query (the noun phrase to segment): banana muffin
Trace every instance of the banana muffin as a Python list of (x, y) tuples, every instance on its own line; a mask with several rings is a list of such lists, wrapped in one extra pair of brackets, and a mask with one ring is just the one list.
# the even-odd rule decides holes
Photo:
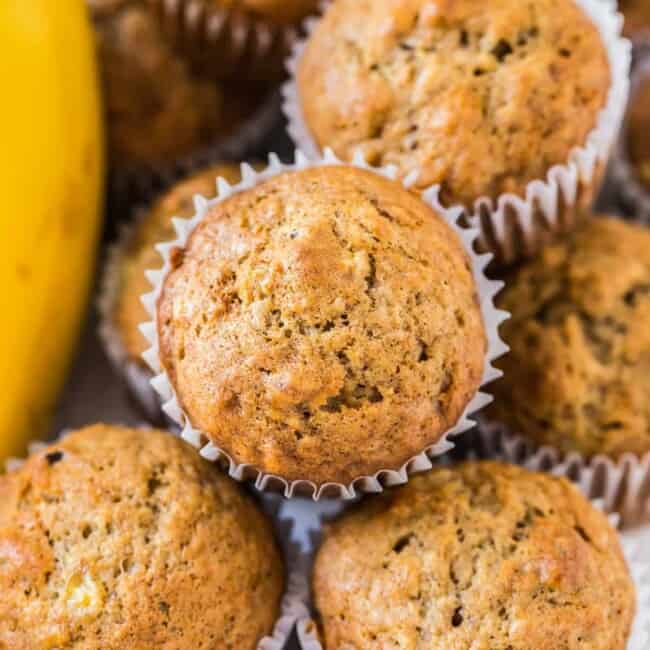
[(629, 106), (626, 127), (626, 138), (627, 154), (635, 172), (636, 177), (641, 184), (650, 191), (650, 74), (645, 74), (640, 77)]
[(614, 528), (567, 480), (496, 462), (459, 464), (414, 477), (408, 485), (366, 500), (326, 528), (324, 541), (317, 555), (313, 580), (313, 591), (325, 650), (451, 648), (458, 650), (625, 650), (635, 611), (635, 591)]
[(138, 224), (137, 229), (124, 254), (120, 271), (119, 291), (114, 308), (113, 318), (129, 361), (146, 366), (140, 355), (148, 348), (146, 340), (139, 330), (139, 325), (148, 320), (148, 315), (141, 302), (142, 295), (150, 291), (151, 287), (144, 271), (157, 269), (162, 266), (161, 258), (154, 245), (174, 239), (176, 235), (171, 221), (172, 217), (189, 218), (194, 214), (193, 197), (197, 194), (210, 198), (216, 194), (216, 177), (222, 177), (232, 184), (238, 183), (241, 179), (239, 166), (234, 163), (219, 163), (198, 172), (175, 185), (154, 203)]
[(217, 83), (208, 74), (199, 74), (165, 39), (160, 23), (145, 0), (128, 0), (117, 2), (95, 2), (91, 2), (97, 35), (104, 85), (110, 155), (114, 166), (146, 169), (162, 167), (204, 148), (235, 132), (238, 125), (251, 114), (266, 94), (268, 88), (255, 85)]
[(552, 166), (567, 163), (572, 148), (584, 145), (607, 101), (611, 75), (607, 52), (596, 27), (573, 0), (538, 0), (534, 3), (517, 0), (494, 0), (479, 7), (474, 0), (406, 0), (387, 2), (376, 0), (338, 0), (331, 5), (309, 39), (297, 69), (297, 86), (306, 124), (319, 147), (330, 146), (339, 156), (349, 158), (358, 147), (373, 164), (394, 164), (405, 173), (419, 168), (419, 186), (441, 184), (443, 201), (471, 208), (482, 195), (495, 199), (506, 191), (524, 197), (528, 182), (545, 178)]
[(236, 648), (253, 650), (261, 638), (270, 633), (278, 616), (283, 585), (282, 563), (269, 524), (248, 496), (183, 442), (163, 432), (127, 429), (99, 424), (73, 433), (28, 460), (23, 467), (0, 478), (0, 648), (19, 650), (54, 648), (61, 649), (131, 648), (206, 649)]
[(422, 199), (399, 184), (370, 171), (336, 165), (280, 174), (213, 206), (191, 236), (185, 249), (172, 251), (172, 269), (163, 283), (157, 314), (160, 361), (191, 424), (238, 462), (292, 480), (345, 483), (383, 469), (396, 469), (455, 425), (481, 384), (486, 350), (486, 334), (469, 258), (453, 228)]
[(494, 384), (495, 402), (491, 408), (491, 416), (505, 423), (515, 432), (529, 437), (539, 444), (550, 445), (566, 452), (577, 451), (587, 456), (602, 454), (618, 456), (626, 452), (642, 454), (650, 450), (650, 329), (647, 325), (650, 318), (650, 230), (611, 218), (594, 218), (563, 243), (546, 248), (538, 258), (513, 272), (506, 280), (506, 288), (498, 300), (499, 306), (510, 311), (513, 317), (503, 326), (503, 338), (512, 351), (498, 362), (505, 376)]
[(646, 36), (650, 35), (650, 3), (646, 0), (621, 0), (619, 3), (619, 9), (624, 15), (625, 21), (624, 34), (629, 37)]

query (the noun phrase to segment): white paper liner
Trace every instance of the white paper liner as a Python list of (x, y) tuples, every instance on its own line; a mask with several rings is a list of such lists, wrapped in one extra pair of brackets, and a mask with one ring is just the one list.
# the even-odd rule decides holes
[(276, 537), (282, 550), (283, 559), (285, 566), (285, 593), (282, 599), (280, 617), (274, 626), (272, 634), (261, 639), (258, 644), (257, 650), (281, 650), (285, 647), (298, 620), (305, 616), (306, 609), (304, 598), (304, 575), (300, 568), (301, 554), (299, 546), (293, 539), (292, 534), (294, 523), (293, 519), (282, 514), (280, 501), (268, 495), (260, 495), (263, 508), (273, 522)]
[[(623, 124), (615, 150), (612, 167), (612, 174), (617, 187), (620, 200), (627, 210), (631, 210), (633, 219), (645, 225), (650, 225), (650, 188), (645, 186), (639, 179), (634, 166), (629, 157), (627, 149), (628, 123), (627, 118)], [(637, 50), (637, 59), (633, 67), (631, 86), (631, 103), (642, 82), (650, 83), (650, 40)], [(650, 112), (650, 106), (646, 109)]]
[(157, 9), (163, 22), (163, 28), (191, 57), (200, 61), (217, 61), (224, 70), (216, 69), (213, 62), (211, 70), (216, 78), (231, 78), (266, 79), (270, 68), (277, 67), (281, 74), (283, 60), (299, 36), (295, 26), (275, 24), (244, 10), (236, 10), (212, 5), (206, 0), (150, 0)]
[[(303, 620), (309, 615), (305, 600), (304, 556), (292, 533), (295, 521), (290, 513), (286, 514), (281, 512), (281, 504), (279, 500), (267, 495), (259, 495), (258, 504), (272, 522), (276, 540), (281, 551), (285, 569), (285, 592), (282, 598), (279, 617), (274, 626), (270, 636), (266, 636), (259, 640), (256, 650), (284, 650), (298, 620)], [(64, 439), (71, 430), (64, 430), (51, 442), (47, 443), (40, 441), (30, 443), (26, 458), (8, 458), (4, 464), (7, 472), (18, 470), (25, 463), (27, 458), (38, 453)], [(147, 428), (146, 424), (140, 428)]]
[[(473, 210), (467, 217), (474, 226), (483, 229), (480, 243), (483, 249), (493, 251), (498, 262), (509, 263), (522, 257), (532, 255), (548, 238), (548, 233), (568, 231), (580, 217), (578, 206), (588, 207), (595, 201), (605, 169), (622, 121), (629, 93), (629, 71), (631, 59), (631, 43), (622, 37), (623, 16), (617, 12), (616, 0), (574, 0), (598, 28), (607, 51), (611, 74), (611, 84), (606, 104), (600, 113), (595, 127), (589, 134), (584, 144), (573, 148), (566, 163), (551, 167), (545, 177), (528, 183), (522, 197), (512, 193), (501, 194), (496, 201), (486, 196), (475, 199)], [(291, 77), (283, 88), (283, 110), (288, 121), (288, 131), (295, 145), (311, 157), (319, 156), (319, 148), (307, 124), (302, 108), (296, 76), (307, 41), (319, 22), (317, 18), (310, 18), (305, 23), (306, 38), (296, 43), (286, 65)]]
[(307, 499), (296, 498), (283, 501), (278, 513), (281, 518), (292, 522), (291, 541), (298, 552), (294, 557), (293, 572), (295, 588), (292, 593), (294, 599), (293, 606), (296, 612), (301, 611), (296, 619), (296, 629), (300, 647), (306, 650), (322, 650), (321, 646), (316, 634), (311, 612), (311, 599), (310, 576), (316, 552), (321, 540), (323, 524), (335, 518), (351, 505), (351, 501), (333, 500), (321, 500), (317, 502)]
[[(397, 180), (397, 170), (393, 167), (374, 168), (368, 165), (359, 153), (351, 163), (344, 163), (335, 156), (331, 150), (326, 149), (323, 158), (309, 161), (301, 151), (296, 151), (294, 164), (282, 164), (275, 154), (269, 154), (269, 166), (263, 172), (257, 172), (247, 164), (242, 164), (242, 182), (231, 187), (222, 177), (218, 179), (219, 196), (209, 201), (199, 195), (195, 197), (196, 216), (188, 220), (173, 219), (177, 237), (174, 241), (157, 245), (165, 263), (162, 270), (148, 271), (147, 275), (154, 289), (141, 298), (153, 320), (142, 325), (141, 330), (151, 344), (151, 348), (144, 353), (143, 357), (156, 374), (151, 383), (162, 397), (164, 412), (182, 427), (182, 437), (200, 450), (201, 455), (209, 460), (223, 462), (232, 478), (239, 481), (252, 479), (258, 490), (282, 490), (288, 499), (296, 494), (310, 494), (315, 501), (325, 495), (351, 499), (359, 492), (381, 492), (385, 486), (405, 483), (410, 473), (427, 470), (432, 467), (430, 458), (444, 453), (455, 446), (449, 439), (473, 427), (473, 422), (469, 416), (487, 405), (493, 398), (479, 390), (467, 406), (459, 421), (435, 443), (410, 459), (398, 469), (383, 469), (370, 476), (360, 476), (348, 484), (328, 483), (319, 486), (307, 479), (288, 481), (280, 476), (266, 473), (251, 465), (239, 463), (226, 452), (211, 442), (206, 434), (196, 429), (182, 409), (170, 381), (160, 364), (156, 307), (164, 281), (171, 269), (170, 251), (184, 247), (190, 235), (203, 219), (210, 208), (236, 193), (247, 190), (281, 173), (298, 171), (315, 167), (348, 165), (367, 170), (393, 180)], [(438, 186), (423, 191), (422, 197), (448, 224), (460, 238), (471, 260), (473, 273), (481, 301), (481, 308), (488, 344), (481, 387), (502, 375), (491, 363), (505, 352), (507, 348), (498, 336), (498, 327), (509, 315), (495, 308), (493, 300), (503, 284), (486, 278), (485, 268), (491, 259), (491, 254), (477, 254), (473, 247), (480, 232), (475, 227), (462, 228), (458, 223), (463, 211), (459, 208), (443, 209), (438, 200)], [(410, 188), (416, 178), (413, 174), (402, 181), (405, 187)]]
[(129, 209), (132, 204), (152, 199), (159, 192), (167, 188), (176, 181), (203, 167), (222, 161), (246, 159), (253, 148), (259, 145), (279, 123), (280, 113), (280, 98), (276, 92), (271, 92), (249, 118), (236, 127), (232, 134), (207, 143), (203, 148), (190, 155), (181, 157), (171, 163), (154, 165), (148, 168), (141, 166), (132, 166), (117, 163), (112, 165), (110, 180), (110, 192), (119, 206), (125, 205)]
[(152, 372), (144, 364), (133, 361), (128, 355), (115, 322), (115, 311), (121, 288), (121, 275), (126, 251), (131, 243), (140, 221), (146, 214), (142, 208), (136, 211), (134, 222), (121, 225), (117, 240), (107, 248), (96, 304), (99, 316), (98, 334), (104, 350), (115, 372), (122, 377), (141, 411), (152, 424), (160, 424), (162, 419), (161, 404), (158, 395), (151, 385)]
[[(315, 504), (300, 503), (300, 499), (286, 502), (281, 511), (285, 517), (294, 521), (293, 531), (296, 543), (301, 543), (302, 552), (296, 565), (296, 572), (303, 574), (296, 580), (301, 587), (293, 593), (296, 598), (303, 597), (302, 606), (307, 615), (297, 619), (296, 630), (301, 650), (324, 650), (319, 638), (316, 625), (311, 614), (312, 608), (310, 584), (310, 577), (317, 551), (322, 539), (323, 524), (339, 516), (350, 505), (340, 501), (325, 510), (323, 502)], [(621, 545), (637, 592), (637, 611), (626, 650), (648, 650), (650, 646), (650, 548), (646, 543), (650, 537), (650, 525), (644, 529), (630, 530), (621, 530), (620, 520), (617, 514), (611, 513), (608, 517), (613, 526), (619, 529)], [(559, 468), (552, 468), (552, 474), (572, 478)], [(604, 510), (603, 501), (596, 499), (591, 499), (593, 505), (599, 509)], [(295, 603), (296, 611), (299, 605)]]
[(498, 457), (535, 471), (544, 471), (566, 476), (576, 483), (588, 498), (602, 500), (606, 512), (619, 514), (624, 526), (650, 524), (650, 452), (641, 457), (628, 453), (616, 460), (603, 455), (587, 458), (576, 452), (566, 453), (550, 446), (537, 446), (527, 438), (511, 431), (503, 424), (485, 421), (479, 417), (480, 425), (474, 433), (476, 440), (476, 454), (481, 457)]

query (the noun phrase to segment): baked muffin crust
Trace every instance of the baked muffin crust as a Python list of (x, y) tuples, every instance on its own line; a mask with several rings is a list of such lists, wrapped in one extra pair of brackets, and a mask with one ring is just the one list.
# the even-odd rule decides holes
[(268, 522), (236, 485), (201, 458), (188, 445), (164, 432), (127, 429), (99, 424), (74, 433), (28, 460), (24, 467), (0, 478), (0, 647), (9, 650), (162, 648), (170, 650), (235, 648), (253, 650), (262, 636), (271, 632), (278, 614), (283, 585), (282, 563)]
[(267, 90), (264, 86), (218, 83), (209, 76), (199, 72), (166, 40), (156, 15), (144, 0), (126, 0), (118, 3), (93, 6), (104, 87), (109, 147), (114, 164), (145, 168), (165, 165), (204, 148), (220, 137), (231, 134), (239, 123), (250, 115)]
[(420, 168), (419, 185), (441, 184), (443, 200), (470, 208), (481, 195), (495, 198), (508, 191), (523, 196), (527, 182), (544, 178), (553, 164), (565, 164), (573, 147), (583, 145), (607, 99), (611, 76), (606, 52), (597, 29), (572, 0), (495, 0), (478, 6), (473, 0), (405, 0), (381, 2), (374, 0), (338, 0), (332, 3), (308, 42), (298, 70), (297, 81), (306, 122), (319, 147), (330, 146), (340, 156), (349, 158), (358, 146), (374, 164), (396, 164), (404, 173)]
[(173, 269), (166, 278), (158, 306), (158, 330), (161, 361), (192, 424), (238, 461), (291, 480), (347, 483), (356, 477), (400, 466), (454, 425), (481, 383), (486, 347), (484, 328), (469, 259), (454, 231), (426, 203), (397, 183), (356, 167), (331, 166), (281, 174), (214, 206), (190, 238), (187, 247), (173, 254)]
[(491, 407), (492, 416), (506, 423), (516, 432), (530, 437), (540, 444), (548, 444), (565, 451), (578, 451), (588, 456), (599, 454), (618, 456), (626, 452), (642, 454), (650, 450), (650, 314), (650, 233), (647, 229), (610, 218), (594, 218), (563, 243), (545, 248), (539, 257), (513, 273), (498, 300), (499, 306), (510, 311), (513, 317), (502, 327), (503, 338), (512, 350), (496, 364), (504, 370), (504, 377), (494, 384), (495, 401)]
[(173, 217), (190, 218), (194, 213), (193, 196), (198, 194), (211, 199), (216, 193), (216, 178), (220, 176), (232, 184), (238, 183), (241, 179), (239, 166), (234, 163), (218, 163), (197, 173), (175, 185), (155, 202), (139, 224), (127, 249), (121, 270), (120, 292), (116, 302), (114, 317), (122, 343), (130, 360), (146, 366), (140, 355), (149, 347), (138, 326), (150, 319), (141, 301), (141, 296), (152, 290), (150, 285), (144, 271), (162, 268), (162, 260), (154, 245), (173, 240), (176, 236), (171, 220)]
[(493, 462), (463, 464), (412, 477), (409, 484), (364, 501), (329, 527), (315, 563), (313, 588), (326, 650), (452, 648), (456, 650), (625, 650), (635, 609), (635, 591), (616, 534), (603, 514), (596, 511), (567, 480)]

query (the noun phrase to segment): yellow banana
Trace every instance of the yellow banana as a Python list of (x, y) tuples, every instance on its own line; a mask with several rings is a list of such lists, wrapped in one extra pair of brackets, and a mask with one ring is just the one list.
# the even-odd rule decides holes
[(1, 0), (0, 11), (0, 201), (0, 458), (24, 452), (25, 443), (47, 431), (78, 338), (92, 276), (103, 201), (104, 159), (100, 101), (92, 30), (84, 0)]

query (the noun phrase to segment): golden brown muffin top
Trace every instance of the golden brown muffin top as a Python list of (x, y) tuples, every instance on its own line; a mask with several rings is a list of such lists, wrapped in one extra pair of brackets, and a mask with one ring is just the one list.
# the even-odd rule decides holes
[(142, 218), (126, 251), (120, 273), (120, 291), (115, 307), (114, 318), (122, 342), (130, 361), (144, 365), (141, 355), (149, 346), (146, 340), (139, 330), (139, 325), (149, 320), (149, 316), (141, 302), (141, 296), (151, 290), (151, 285), (145, 275), (145, 271), (159, 269), (162, 265), (161, 257), (154, 247), (156, 244), (174, 240), (176, 235), (171, 221), (172, 217), (190, 218), (194, 213), (193, 196), (199, 193), (209, 199), (216, 194), (216, 178), (222, 176), (231, 184), (238, 183), (241, 179), (239, 166), (234, 163), (219, 163), (195, 173), (193, 176), (178, 183), (156, 201)]
[(297, 80), (306, 121), (319, 146), (331, 146), (339, 156), (349, 157), (358, 146), (373, 164), (395, 164), (405, 173), (420, 168), (419, 185), (441, 184), (445, 202), (464, 204), (469, 209), (480, 196), (497, 197), (505, 191), (523, 195), (528, 182), (545, 177), (551, 165), (566, 163), (572, 148), (584, 144), (606, 102), (611, 77), (606, 52), (596, 28), (572, 0), (494, 0), (479, 6), (472, 0), (335, 0), (309, 40), (299, 66)]
[(107, 114), (109, 146), (115, 163), (137, 166), (161, 166), (206, 147), (220, 137), (231, 134), (239, 123), (251, 113), (264, 91), (256, 86), (220, 85), (205, 75), (199, 75), (168, 43), (157, 18), (145, 2), (132, 0), (117, 5), (97, 8), (95, 14)]
[(650, 34), (650, 3), (646, 0), (620, 0), (619, 5), (619, 9), (623, 14), (625, 19), (624, 34), (629, 37), (638, 36), (644, 33), (647, 35)]
[(29, 459), (23, 467), (0, 478), (0, 647), (8, 650), (162, 648), (169, 650), (239, 648), (252, 650), (263, 635), (269, 634), (278, 615), (283, 585), (282, 563), (268, 521), (234, 483), (201, 458), (188, 445), (164, 432), (99, 425), (75, 432)]
[(650, 76), (646, 76), (640, 83), (633, 96), (628, 110), (626, 142), (630, 159), (635, 168), (638, 180), (650, 189)]
[(475, 284), (467, 255), (452, 228), (415, 194), (377, 174), (352, 167), (332, 166), (282, 174), (215, 205), (194, 232), (185, 250), (177, 250), (157, 308), (161, 361), (192, 424), (237, 460), (292, 480), (345, 483), (384, 468), (395, 468), (436, 440), (456, 422), (482, 380), (486, 340)]
[(566, 451), (575, 450), (589, 456), (601, 453), (617, 456), (625, 452), (640, 454), (650, 451), (650, 329), (647, 324), (650, 320), (650, 230), (614, 219), (594, 218), (563, 243), (546, 248), (537, 259), (522, 267), (506, 279), (506, 288), (498, 300), (499, 306), (511, 312), (513, 317), (502, 327), (503, 337), (512, 350), (497, 363), (504, 371), (505, 377), (494, 384), (495, 402), (491, 408), (493, 416), (542, 444), (548, 444)]
[(412, 478), (408, 485), (366, 500), (328, 528), (316, 560), (313, 587), (326, 650), (392, 648), (403, 650), (434, 648), (461, 650), (507, 650), (528, 648), (538, 650), (625, 650), (635, 610), (635, 593), (616, 534), (603, 514), (595, 510), (567, 480), (492, 461), (441, 468)]
[(237, 10), (250, 13), (262, 19), (281, 24), (295, 24), (318, 9), (319, 0), (207, 0), (208, 3), (219, 9)]

